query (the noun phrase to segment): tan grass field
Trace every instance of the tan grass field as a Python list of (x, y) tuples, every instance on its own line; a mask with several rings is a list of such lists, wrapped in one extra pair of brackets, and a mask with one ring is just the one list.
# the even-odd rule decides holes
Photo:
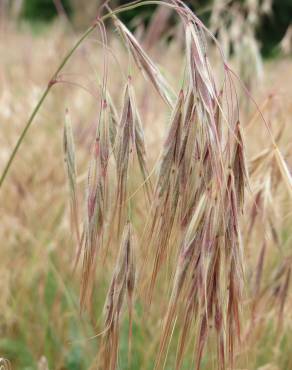
[[(114, 238), (109, 249), (104, 248), (97, 259), (91, 308), (80, 315), (79, 299), (82, 268), (81, 263), (73, 273), (77, 247), (76, 236), (70, 224), (70, 197), (64, 163), (63, 136), (66, 109), (69, 110), (76, 145), (77, 180), (80, 226), (85, 207), (84, 198), (90, 153), (100, 106), (100, 84), (103, 59), (99, 33), (94, 31), (72, 58), (60, 76), (60, 81), (53, 88), (35, 120), (19, 151), (0, 192), (0, 292), (0, 357), (10, 360), (12, 369), (95, 369), (103, 337), (95, 335), (104, 331), (104, 304), (117, 259), (119, 244)], [(244, 273), (243, 295), (240, 303), (241, 319), (241, 343), (235, 347), (235, 369), (282, 370), (292, 369), (292, 301), (290, 277), (292, 258), (292, 226), (291, 187), (273, 147), (269, 134), (253, 103), (249, 101), (249, 110), (242, 104), (241, 123), (249, 172), (249, 186), (246, 191), (246, 200), (240, 219), (243, 249)], [(3, 168), (29, 115), (65, 52), (72, 46), (78, 36), (56, 23), (36, 36), (28, 29), (8, 25), (1, 37), (0, 50), (0, 168)], [(170, 296), (177, 248), (170, 251), (157, 279), (150, 308), (145, 303), (146, 287), (151, 272), (140, 245), (147, 220), (147, 204), (142, 187), (143, 179), (135, 164), (129, 180), (129, 192), (132, 222), (136, 231), (137, 273), (139, 280), (134, 296), (133, 313), (132, 353), (130, 363), (128, 357), (128, 314), (126, 308), (121, 311), (118, 361), (119, 369), (152, 369), (160, 346), (162, 327)], [(271, 132), (290, 170), (292, 166), (292, 59), (282, 58), (264, 62), (263, 79), (256, 82), (252, 94), (271, 128)], [(170, 110), (156, 93), (149, 82), (145, 83), (141, 74), (133, 65), (132, 80), (136, 95), (136, 103), (144, 125), (148, 168), (155, 184), (157, 165), (164, 136), (170, 117)], [(112, 34), (109, 43), (115, 57), (108, 53), (109, 90), (120, 117), (129, 56), (119, 41), (117, 34)], [(177, 92), (181, 83), (184, 48), (174, 42), (167, 46), (162, 43), (149, 53)], [(217, 369), (216, 336), (211, 328), (201, 363), (201, 369)], [(174, 369), (182, 319), (178, 313), (165, 361), (165, 369)], [(182, 368), (186, 370), (193, 368), (196, 361), (195, 334), (187, 336)], [(108, 234), (115, 233), (109, 221), (105, 226)], [(212, 54), (210, 62), (217, 67), (218, 62)], [(109, 179), (111, 189), (115, 180), (112, 173)], [(194, 323), (191, 333), (196, 333), (198, 324)], [(177, 243), (175, 235), (170, 245)]]

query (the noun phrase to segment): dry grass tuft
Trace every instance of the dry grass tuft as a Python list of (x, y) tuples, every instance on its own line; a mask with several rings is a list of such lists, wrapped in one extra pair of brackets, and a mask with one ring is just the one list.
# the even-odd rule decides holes
[[(94, 28), (100, 30), (103, 57), (98, 61), (102, 74), (97, 94), (95, 84), (93, 98), (98, 114), (89, 128), (78, 127), (73, 131), (68, 111), (66, 112), (63, 136), (63, 148), (69, 188), (71, 224), (77, 247), (75, 267), (82, 261), (80, 303), (83, 323), (90, 320), (95, 334), (94, 351), (98, 353), (94, 368), (114, 370), (120, 367), (165, 369), (170, 362), (172, 368), (212, 368), (214, 362), (219, 369), (233, 369), (246, 364), (244, 358), (254, 356), (253, 365), (259, 355), (253, 352), (254, 343), (259, 344), (273, 330), (275, 344), (282, 332), (289, 333), (285, 327), (290, 286), (292, 255), (287, 246), (292, 242), (288, 232), (291, 215), (290, 202), (292, 183), (289, 165), (291, 150), (283, 132), (285, 127), (276, 130), (273, 125), (274, 111), (265, 123), (268, 130), (263, 134), (262, 126), (255, 126), (261, 113), (257, 111), (248, 122), (248, 113), (240, 111), (235, 84), (237, 77), (227, 63), (218, 41), (181, 0), (138, 2), (105, 14), (82, 36), (65, 62)], [(163, 73), (135, 37), (118, 18), (118, 13), (136, 6), (155, 4), (171, 9), (182, 23), (185, 46), (180, 75), (171, 82), (178, 82), (175, 89), (171, 88), (167, 71)], [(29, 197), (27, 190), (36, 181), (35, 189), (44, 180), (24, 177), (24, 171), (13, 174), (12, 192), (25, 200)], [(62, 277), (49, 257), (48, 268), (54, 279), (49, 285), (58, 284), (69, 303), (70, 312), (78, 311)], [(110, 55), (115, 55), (115, 47), (128, 62), (121, 78), (110, 61)], [(119, 33), (123, 51), (111, 40), (103, 22), (110, 17)], [(59, 242), (63, 244), (68, 234), (67, 225), (60, 225), (65, 202), (60, 200), (60, 216), (54, 218), (54, 228), (65, 234)], [(39, 241), (21, 224), (15, 241), (27, 239), (36, 245)], [(59, 79), (61, 65), (41, 99), (40, 106), (52, 85), (65, 80)], [(137, 366), (135, 354), (143, 346), (144, 357)], [(38, 109), (38, 105), (19, 140), (20, 144)], [(61, 178), (56, 199), (62, 198), (64, 192)], [(120, 365), (121, 354), (125, 347), (128, 360)], [(61, 299), (57, 297), (52, 306), (58, 313)], [(96, 315), (100, 313), (103, 305), (103, 322), (96, 321)], [(12, 161), (5, 167), (2, 183)], [(85, 181), (85, 195), (79, 190)], [(272, 316), (274, 326), (270, 330), (269, 321)], [(83, 339), (89, 333), (81, 328)], [(153, 88), (145, 93), (149, 81)], [(8, 223), (9, 208), (3, 224)], [(139, 335), (144, 336), (143, 344), (139, 343)], [(54, 203), (52, 198), (46, 198), (48, 204)], [(81, 174), (86, 166), (88, 175)], [(42, 274), (37, 271), (34, 281)], [(3, 240), (11, 238), (3, 233)], [(62, 258), (62, 269), (67, 267)], [(270, 106), (265, 108), (269, 112), (274, 108)], [(267, 136), (273, 145), (267, 145)], [(147, 78), (141, 82), (140, 74)], [(71, 282), (71, 269), (67, 277)], [(84, 117), (78, 116), (83, 125)], [(165, 127), (160, 123), (167, 120)]]
[[(182, 20), (185, 31), (186, 53), (186, 71), (183, 83), (174, 105), (170, 96), (168, 84), (153, 62), (127, 28), (115, 16), (114, 21), (130, 54), (138, 67), (148, 78), (158, 93), (172, 110), (168, 131), (164, 141), (155, 188), (152, 193), (148, 171), (143, 128), (135, 100), (131, 76), (125, 86), (121, 117), (117, 126), (114, 143), (116, 174), (116, 207), (107, 207), (107, 177), (109, 161), (109, 117), (111, 113), (105, 100), (102, 105), (90, 169), (88, 188), (88, 209), (83, 266), (81, 304), (89, 304), (97, 253), (106, 237), (104, 227), (106, 220), (110, 220), (110, 229), (117, 232), (115, 240), (119, 240), (119, 233), (129, 211), (127, 200), (129, 195), (128, 184), (134, 152), (136, 153), (150, 207), (143, 239), (147, 262), (153, 265), (148, 290), (151, 302), (157, 278), (171, 256), (179, 255), (173, 266), (174, 275), (167, 313), (165, 317), (155, 369), (162, 367), (178, 315), (184, 317), (177, 357), (176, 368), (180, 369), (187, 336), (193, 335), (197, 338), (196, 351), (196, 368), (199, 369), (212, 322), (217, 336), (217, 359), (222, 369), (227, 365), (233, 367), (236, 342), (240, 342), (240, 308), (243, 280), (243, 255), (241, 242), (239, 220), (244, 204), (244, 194), (247, 181), (247, 170), (244, 145), (238, 115), (238, 108), (233, 89), (225, 92), (226, 84), (216, 87), (214, 73), (207, 58), (206, 39), (206, 29), (186, 6), (179, 2), (173, 2), (173, 7)], [(128, 225), (123, 234), (120, 253), (107, 299), (106, 330), (101, 358), (104, 368), (113, 369), (117, 367), (120, 316), (126, 288), (127, 276), (133, 274), (127, 268), (130, 233)], [(230, 80), (229, 70), (222, 59), (226, 77)], [(192, 320), (196, 325), (196, 333), (189, 331)], [(132, 313), (132, 291), (127, 291)], [(114, 223), (117, 219), (117, 229)]]

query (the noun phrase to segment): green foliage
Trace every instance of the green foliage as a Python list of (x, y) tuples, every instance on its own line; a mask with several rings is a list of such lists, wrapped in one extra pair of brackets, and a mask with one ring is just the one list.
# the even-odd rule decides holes
[(16, 368), (21, 369), (32, 370), (36, 369), (36, 365), (34, 361), (34, 358), (26, 343), (25, 339), (21, 337), (17, 339), (0, 339), (0, 350), (1, 356), (7, 359), (17, 366)]
[(257, 31), (257, 36), (261, 44), (262, 54), (266, 57), (272, 57), (278, 55), (278, 46), (291, 22), (292, 18), (292, 0), (274, 0), (272, 7), (272, 14), (266, 16), (262, 18), (261, 23)]
[[(57, 14), (57, 10), (53, 0), (24, 0), (23, 6), (23, 10), (22, 14), (24, 18), (33, 21), (49, 21), (53, 19)], [(71, 13), (71, 9), (70, 0), (62, 0), (60, 2), (64, 9), (67, 15)]]

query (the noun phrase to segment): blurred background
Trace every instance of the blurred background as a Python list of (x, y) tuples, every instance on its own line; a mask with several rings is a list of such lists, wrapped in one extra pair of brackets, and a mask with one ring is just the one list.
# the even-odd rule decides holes
[[(184, 2), (196, 12), (201, 13), (200, 17), (205, 23), (210, 25), (215, 8), (220, 9), (220, 11), (229, 12), (229, 15), (224, 17), (225, 26), (229, 26), (232, 22), (231, 18), (236, 12), (238, 22), (248, 22), (253, 29), (256, 39), (260, 46), (261, 53), (266, 57), (277, 55), (281, 50), (287, 53), (291, 51), (291, 42), (292, 0), (192, 0)], [(74, 29), (79, 29), (91, 23), (102, 1), (58, 0), (1, 0), (1, 10), (2, 24), (8, 19), (12, 19), (18, 22), (27, 21), (31, 23), (52, 22), (55, 18), (59, 16), (67, 19)], [(132, 29), (140, 25), (147, 26), (153, 14), (158, 12), (156, 5), (146, 8), (137, 8), (120, 16), (126, 24)], [(172, 13), (163, 8), (164, 16), (160, 32), (166, 31), (175, 20), (172, 19)], [(110, 3), (112, 7), (126, 4), (130, 1), (124, 1), (112, 0)], [(281, 48), (281, 40), (284, 44)]]

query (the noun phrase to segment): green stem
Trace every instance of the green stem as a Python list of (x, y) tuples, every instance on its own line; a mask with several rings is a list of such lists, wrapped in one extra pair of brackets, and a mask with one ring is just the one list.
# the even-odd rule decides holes
[[(0, 188), (1, 188), (14, 159), (35, 117), (39, 110), (52, 87), (59, 73), (63, 68), (73, 54), (80, 45), (89, 35), (96, 28), (98, 24), (96, 21), (91, 27), (89, 27), (76, 43), (73, 47), (66, 55), (53, 75), (41, 97), (30, 116), (13, 150), (5, 167), (1, 176), (0, 183)], [(158, 5), (162, 4), (169, 7), (174, 8), (174, 6), (163, 1), (157, 0), (158, 1), (153, 1), (144, 1), (137, 3), (130, 4), (126, 6), (121, 7), (103, 16), (100, 20), (103, 21), (117, 14), (136, 8), (143, 6), (150, 5)]]
[(33, 111), (21, 134), (15, 146), (5, 167), (1, 177), (0, 183), (0, 187), (1, 187), (4, 181), (12, 163), (15, 156), (27, 132), (34, 118), (43, 102), (48, 94), (51, 87), (49, 84), (40, 99)]

